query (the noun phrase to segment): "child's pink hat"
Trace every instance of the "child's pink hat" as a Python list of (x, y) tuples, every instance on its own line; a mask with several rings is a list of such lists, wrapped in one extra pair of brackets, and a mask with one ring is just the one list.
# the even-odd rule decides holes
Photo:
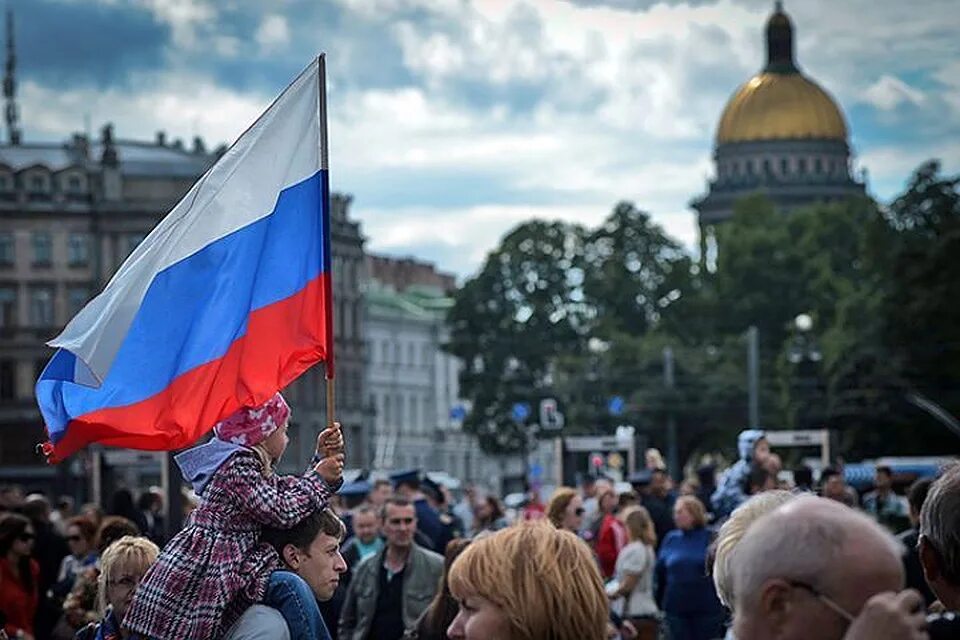
[(215, 425), (214, 432), (217, 438), (224, 441), (250, 447), (262, 442), (286, 422), (291, 412), (289, 406), (279, 392), (262, 405), (254, 408), (242, 408), (227, 418)]

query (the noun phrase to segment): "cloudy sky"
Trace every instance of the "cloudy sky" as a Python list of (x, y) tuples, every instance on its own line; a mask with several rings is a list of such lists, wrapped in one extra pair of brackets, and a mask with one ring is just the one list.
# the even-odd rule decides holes
[[(162, 128), (169, 138), (203, 136), (210, 145), (232, 141), (317, 52), (327, 51), (332, 187), (354, 195), (353, 215), (360, 221), (373, 251), (423, 257), (463, 277), (473, 271), (506, 230), (532, 216), (596, 223), (621, 199), (632, 200), (676, 237), (693, 247), (696, 227), (687, 202), (705, 188), (715, 127), (726, 99), (763, 64), (763, 25), (774, 3), (760, 0), (294, 0), (7, 0), (15, 11), (22, 119), (28, 140), (61, 140), (74, 131), (112, 121), (120, 138), (150, 139)], [(785, 7), (796, 23), (799, 65), (843, 104), (859, 166), (868, 168), (871, 192), (882, 200), (896, 194), (913, 168), (926, 158), (940, 157), (949, 171), (960, 171), (960, 19), (955, 0), (788, 0)]]

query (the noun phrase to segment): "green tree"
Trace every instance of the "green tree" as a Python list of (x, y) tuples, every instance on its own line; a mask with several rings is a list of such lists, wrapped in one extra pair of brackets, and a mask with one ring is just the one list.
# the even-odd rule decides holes
[(666, 309), (681, 297), (691, 284), (691, 258), (678, 242), (666, 235), (662, 228), (651, 222), (649, 215), (628, 202), (622, 202), (617, 204), (609, 217), (598, 227), (587, 235), (584, 246), (585, 279), (583, 287), (588, 300), (598, 316), (594, 333), (599, 336), (609, 336), (615, 333), (642, 336), (658, 324)]
[(578, 353), (582, 348), (584, 336), (595, 314), (584, 301), (582, 286), (582, 259), (583, 231), (578, 227), (559, 222), (530, 221), (515, 228), (487, 258), (481, 270), (459, 290), (449, 316), (451, 334), (448, 350), (466, 363), (460, 379), (462, 393), (473, 405), (464, 425), (469, 432), (476, 434), (482, 447), (489, 452), (514, 452), (524, 449), (527, 428), (516, 423), (510, 413), (515, 403), (528, 403), (534, 411), (539, 400), (545, 396), (553, 362), (561, 355)]

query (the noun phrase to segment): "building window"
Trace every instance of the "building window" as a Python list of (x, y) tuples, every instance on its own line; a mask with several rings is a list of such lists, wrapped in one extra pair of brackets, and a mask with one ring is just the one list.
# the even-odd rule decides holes
[(12, 181), (8, 175), (4, 174), (0, 174), (0, 191), (13, 191), (13, 185)]
[(54, 302), (53, 288), (48, 286), (39, 286), (31, 288), (30, 307), (30, 316), (32, 326), (40, 328), (50, 327), (54, 325), (54, 315), (53, 300)]
[(770, 176), (772, 173), (772, 168), (771, 161), (767, 158), (763, 158), (763, 172), (764, 176)]
[(13, 286), (2, 286), (0, 289), (0, 329), (7, 329), (17, 327), (17, 289)]
[(35, 266), (49, 266), (52, 261), (52, 238), (49, 232), (38, 231), (33, 233), (32, 239), (33, 243), (34, 258), (33, 262)]
[(408, 344), (408, 364), (411, 366), (416, 366), (417, 364), (416, 357), (415, 346), (412, 342)]
[(30, 191), (37, 193), (42, 193), (46, 191), (46, 187), (45, 180), (41, 176), (35, 175), (31, 177), (29, 185)]
[(423, 365), (428, 368), (431, 364), (431, 355), (430, 344), (425, 344), (422, 349), (422, 353)]
[(88, 235), (84, 233), (70, 233), (68, 240), (68, 261), (70, 266), (75, 267), (84, 266), (88, 265), (90, 256), (90, 240)]
[(0, 265), (9, 266), (14, 264), (15, 260), (15, 237), (13, 233), (9, 232), (0, 233)]
[(79, 194), (82, 190), (82, 184), (79, 176), (71, 175), (67, 181), (67, 191), (72, 194)]
[(807, 170), (807, 165), (806, 158), (798, 158), (798, 171), (801, 175), (806, 174)]
[(819, 175), (823, 173), (823, 164), (821, 158), (817, 157), (814, 161), (814, 172)]
[(13, 400), (16, 396), (16, 369), (15, 362), (10, 360), (2, 360), (0, 363), (0, 399), (5, 400)]
[(402, 365), (402, 351), (400, 343), (397, 341), (394, 345), (394, 364), (398, 365)]
[(781, 158), (780, 165), (780, 171), (782, 176), (787, 176), (789, 173), (789, 163), (788, 159), (784, 157), (785, 158)]
[(71, 286), (68, 290), (68, 309), (70, 317), (75, 316), (86, 304), (90, 297), (90, 292), (88, 287), (84, 286)]

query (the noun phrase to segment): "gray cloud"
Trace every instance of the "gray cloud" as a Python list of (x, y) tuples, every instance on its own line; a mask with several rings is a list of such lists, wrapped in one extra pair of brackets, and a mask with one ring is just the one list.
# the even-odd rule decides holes
[(146, 9), (124, 3), (110, 4), (64, 2), (55, 0), (25, 0), (13, 3), (16, 45), (20, 79), (29, 78), (45, 84), (67, 87), (86, 86), (104, 87), (122, 85), (129, 81), (132, 72), (158, 70), (165, 65), (164, 51), (170, 40), (170, 29)]

